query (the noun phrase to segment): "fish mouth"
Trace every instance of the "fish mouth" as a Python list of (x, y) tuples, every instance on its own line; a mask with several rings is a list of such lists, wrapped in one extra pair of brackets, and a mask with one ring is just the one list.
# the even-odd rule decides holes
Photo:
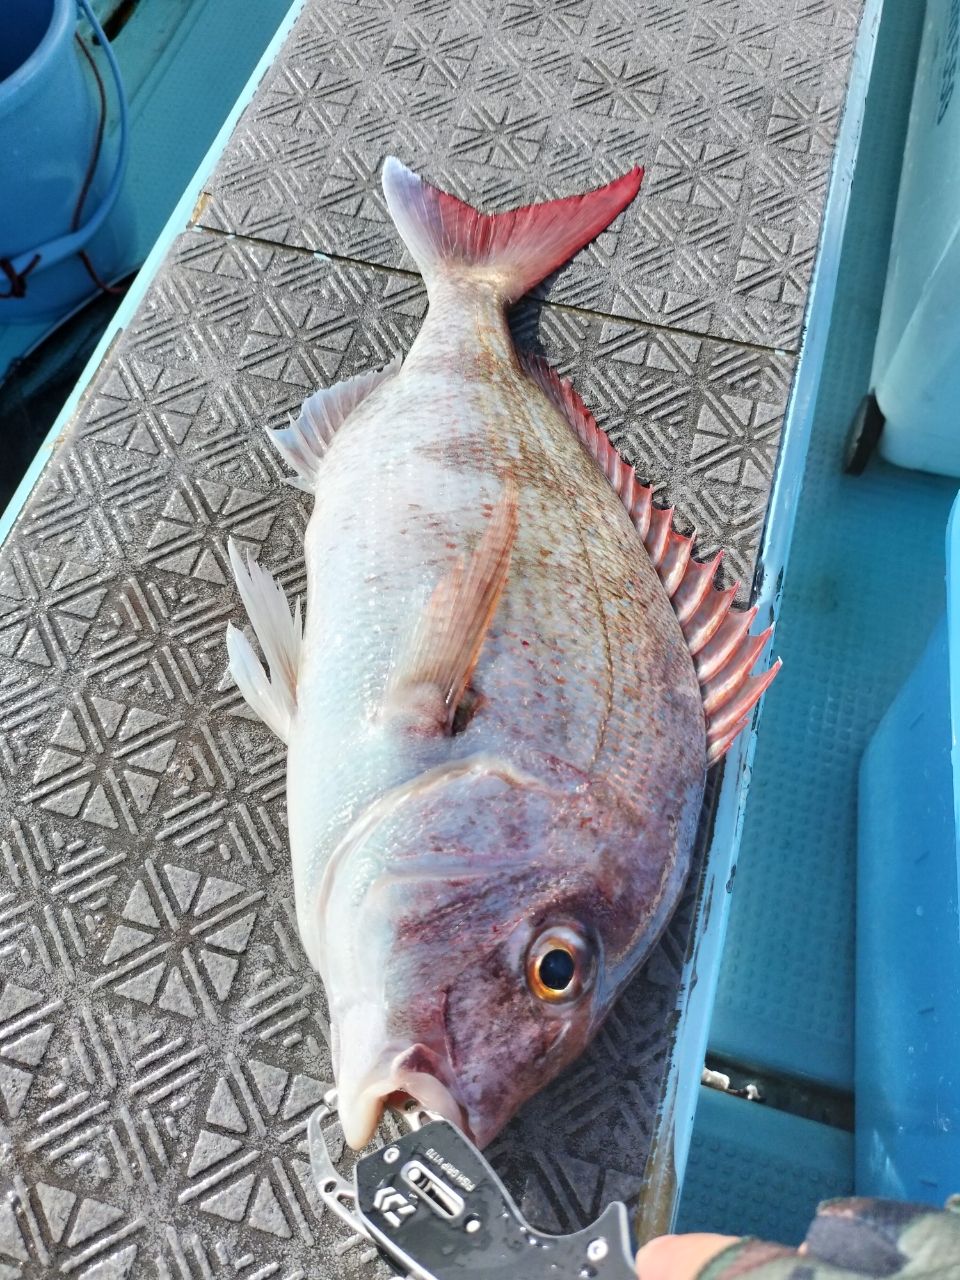
[(417, 1044), (384, 1057), (379, 1065), (358, 1082), (344, 1081), (338, 1084), (338, 1111), (346, 1142), (352, 1149), (361, 1150), (372, 1139), (386, 1107), (406, 1110), (413, 1102), (427, 1111), (454, 1124), (472, 1138), (465, 1109), (456, 1098), (453, 1086), (442, 1059), (425, 1045)]

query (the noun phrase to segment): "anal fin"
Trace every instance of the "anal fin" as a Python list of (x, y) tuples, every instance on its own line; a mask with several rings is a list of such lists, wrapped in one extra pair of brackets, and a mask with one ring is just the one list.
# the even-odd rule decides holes
[(748, 722), (753, 708), (780, 669), (780, 659), (757, 677), (749, 674), (771, 632), (757, 638), (748, 632), (757, 610), (733, 610), (732, 603), (737, 587), (722, 589), (714, 585), (720, 554), (707, 564), (693, 559), (693, 538), (673, 530), (674, 509), (654, 507), (652, 489), (640, 483), (633, 468), (622, 459), (572, 385), (538, 355), (521, 355), (521, 366), (565, 418), (620, 497), (671, 600), (695, 665), (704, 699), (708, 767), (721, 758)]
[(309, 492), (314, 492), (320, 463), (334, 435), (354, 410), (373, 390), (399, 371), (401, 360), (399, 356), (383, 369), (361, 374), (314, 393), (303, 404), (299, 415), (287, 428), (267, 431), (270, 441), (297, 475), (290, 483)]
[(501, 498), (491, 514), (486, 528), (473, 553), (458, 560), (437, 584), (395, 668), (387, 690), (385, 710), (392, 717), (398, 717), (420, 732), (452, 733), (467, 694), (469, 683), (507, 580), (518, 520), (516, 485), (508, 480)]
[(227, 628), (226, 639), (230, 672), (248, 705), (286, 744), (289, 740), (290, 724), (296, 708), (296, 687), (302, 643), (302, 623), (299, 599), (292, 614), (284, 590), (269, 573), (248, 557), (245, 564), (235, 543), (230, 539), (228, 543), (229, 556), (239, 591), (269, 669), (269, 677), (244, 634), (230, 623)]

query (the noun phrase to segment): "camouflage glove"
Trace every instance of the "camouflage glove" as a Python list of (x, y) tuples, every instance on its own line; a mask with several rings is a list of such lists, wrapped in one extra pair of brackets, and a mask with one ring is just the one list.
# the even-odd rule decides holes
[(949, 1200), (945, 1211), (937, 1211), (928, 1206), (860, 1198), (823, 1202), (806, 1236), (804, 1253), (755, 1240), (741, 1241), (727, 1249), (704, 1268), (697, 1280), (877, 1280), (960, 1280), (960, 1195)]

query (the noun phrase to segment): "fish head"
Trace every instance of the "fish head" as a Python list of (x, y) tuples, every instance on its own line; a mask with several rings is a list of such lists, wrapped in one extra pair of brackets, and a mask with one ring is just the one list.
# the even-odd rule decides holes
[(486, 756), (434, 770), (381, 801), (333, 858), (326, 902), (322, 969), (329, 1000), (340, 1113), (348, 1143), (358, 1149), (370, 1140), (385, 1106), (411, 1099), (455, 1123), (482, 1146), (494, 1137), (522, 1104), (584, 1050), (621, 986), (624, 966), (664, 892), (664, 859), (637, 857), (637, 814), (595, 783), (558, 766), (535, 779)]

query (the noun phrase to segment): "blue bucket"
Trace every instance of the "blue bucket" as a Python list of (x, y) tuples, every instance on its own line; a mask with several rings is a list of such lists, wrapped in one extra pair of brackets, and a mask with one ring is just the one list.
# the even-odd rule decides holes
[[(87, 0), (20, 0), (5, 7), (0, 55), (0, 256), (0, 324), (63, 318), (108, 281), (122, 259), (123, 228), (116, 217), (107, 222), (120, 192), (128, 151), (127, 106), (117, 61)], [(119, 143), (112, 161), (104, 141), (109, 96), (89, 48), (76, 34), (78, 11), (86, 17), (106, 56), (114, 84), (120, 120)]]

